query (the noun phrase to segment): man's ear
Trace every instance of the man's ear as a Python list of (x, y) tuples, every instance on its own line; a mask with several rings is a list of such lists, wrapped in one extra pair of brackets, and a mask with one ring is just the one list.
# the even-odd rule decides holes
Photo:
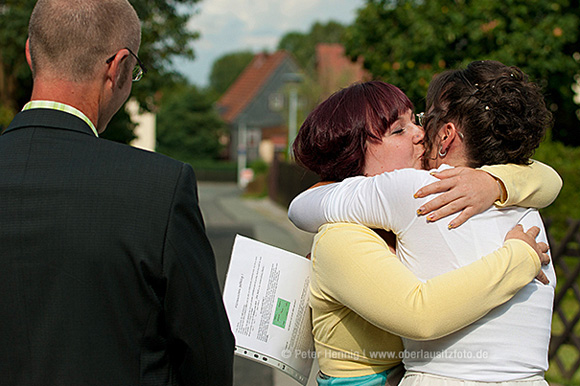
[(29, 39), (26, 40), (25, 50), (25, 54), (27, 62), (32, 72), (32, 65), (30, 52), (29, 43)]
[(105, 75), (106, 81), (110, 83), (113, 89), (119, 84), (120, 78), (123, 72), (123, 61), (130, 55), (124, 52), (124, 50), (120, 50), (113, 59), (108, 65), (109, 66)]

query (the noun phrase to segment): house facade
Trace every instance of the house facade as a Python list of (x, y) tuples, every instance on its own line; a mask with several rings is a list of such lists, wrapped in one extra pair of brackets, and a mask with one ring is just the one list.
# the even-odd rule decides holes
[(258, 53), (234, 83), (216, 103), (218, 112), (230, 128), (229, 159), (234, 160), (242, 155), (247, 163), (260, 158), (270, 163), (276, 151), (286, 148), (288, 135), (287, 123), (288, 87), (292, 87), (289, 82), (293, 76), (299, 73), (300, 69), (290, 54), (284, 51), (279, 51), (272, 54)]

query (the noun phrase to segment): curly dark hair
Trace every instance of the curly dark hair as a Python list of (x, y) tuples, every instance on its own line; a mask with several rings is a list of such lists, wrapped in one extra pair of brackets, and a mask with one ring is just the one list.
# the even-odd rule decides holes
[(443, 124), (453, 122), (463, 134), (468, 158), (468, 167), (479, 167), (484, 165), (513, 163), (518, 164), (530, 164), (530, 158), (544, 137), (547, 130), (552, 123), (552, 116), (546, 107), (543, 95), (538, 85), (528, 80), (528, 76), (517, 67), (509, 67), (499, 62), (487, 60), (472, 62), (465, 69), (449, 70), (435, 77), (429, 86), (427, 97), (427, 112), (425, 122), (425, 140), (426, 154), (430, 154), (437, 134)]
[(393, 85), (378, 80), (355, 84), (336, 92), (316, 107), (308, 116), (302, 125), (293, 144), (293, 150), (296, 160), (305, 167), (319, 175), (323, 181), (341, 181), (346, 178), (363, 174), (367, 142), (380, 142), (388, 129), (406, 111), (414, 109), (412, 103), (402, 91)]

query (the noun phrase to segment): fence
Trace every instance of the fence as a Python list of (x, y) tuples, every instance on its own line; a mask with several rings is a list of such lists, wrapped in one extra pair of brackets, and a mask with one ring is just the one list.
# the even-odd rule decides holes
[(549, 351), (549, 355), (551, 362), (551, 368), (550, 373), (559, 373), (560, 377), (566, 380), (580, 380), (580, 322), (580, 289), (579, 285), (580, 277), (580, 220), (568, 219), (568, 231), (561, 240), (554, 240), (550, 233), (550, 220), (546, 221), (549, 241), (551, 248), (552, 261), (556, 270), (558, 281), (554, 302), (554, 308), (552, 332), (552, 336)]
[[(551, 236), (550, 229), (551, 222), (547, 218), (545, 222), (551, 249), (551, 255), (558, 279), (554, 303), (554, 311), (551, 342), (549, 350), (550, 364), (549, 376), (553, 376), (559, 381), (568, 384), (568, 381), (577, 382), (569, 384), (580, 384), (580, 285), (580, 220), (569, 220), (567, 233), (562, 239), (556, 240)], [(272, 164), (269, 175), (269, 194), (271, 199), (286, 207), (297, 194), (319, 181), (317, 176), (293, 163), (282, 162), (277, 159)]]
[(290, 163), (279, 160), (282, 157), (278, 153), (270, 167), (268, 179), (268, 194), (271, 199), (286, 208), (287, 208), (291, 200), (301, 192), (307, 189), (316, 183), (320, 181), (317, 175), (301, 167), (294, 162)]

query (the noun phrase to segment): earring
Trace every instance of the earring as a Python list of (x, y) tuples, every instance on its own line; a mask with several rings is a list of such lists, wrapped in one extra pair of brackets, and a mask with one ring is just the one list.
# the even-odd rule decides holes
[(444, 158), (446, 156), (447, 152), (447, 150), (445, 150), (444, 154), (443, 152), (443, 146), (441, 145), (439, 150), (438, 153), (438, 154), (440, 158)]

